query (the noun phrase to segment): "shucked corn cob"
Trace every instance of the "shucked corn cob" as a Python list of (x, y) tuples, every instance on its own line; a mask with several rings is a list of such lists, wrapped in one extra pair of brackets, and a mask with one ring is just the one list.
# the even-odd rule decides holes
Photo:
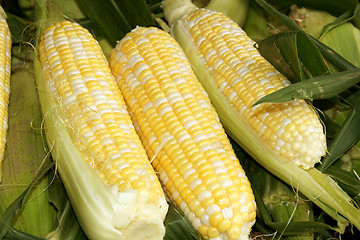
[[(214, 81), (221, 93), (240, 114), (245, 127), (250, 129), (274, 151), (285, 159), (307, 170), (315, 165), (326, 152), (326, 141), (322, 126), (316, 113), (304, 100), (298, 100), (277, 104), (268, 103), (255, 106), (251, 106), (262, 97), (290, 84), (290, 82), (260, 55), (253, 42), (239, 26), (220, 12), (197, 8), (193, 5), (183, 3), (188, 1), (173, 1), (165, 0), (163, 3), (164, 13), (172, 28), (172, 33), (176, 39), (184, 38), (178, 41), (188, 55), (197, 55), (201, 63)], [(194, 68), (200, 80), (206, 78)], [(209, 83), (203, 80), (205, 85), (209, 85)], [(246, 137), (243, 144), (246, 145)]]
[(228, 134), (258, 162), (265, 168), (303, 194), (316, 204), (341, 224), (345, 223), (343, 216), (360, 230), (360, 210), (353, 204), (353, 200), (332, 178), (312, 167), (326, 151), (325, 138), (322, 127), (315, 113), (310, 106), (301, 101), (294, 101), (286, 103), (274, 104), (267, 103), (251, 107), (259, 98), (289, 84), (287, 80), (260, 56), (253, 43), (239, 27), (221, 13), (197, 8), (192, 4), (191, 0), (164, 0), (163, 5), (164, 15), (170, 25), (170, 31), (181, 46), (186, 54), (199, 80), (207, 92)]
[(2, 163), (4, 155), (8, 125), (8, 107), (10, 91), (10, 85), (11, 63), (11, 44), (12, 46), (11, 36), (6, 19), (6, 15), (4, 11), (0, 5), (0, 126), (1, 124), (0, 131), (0, 137), (1, 135), (0, 144), (0, 183), (2, 178)]
[(124, 37), (117, 45), (110, 57), (110, 65), (126, 102), (134, 124), (156, 171), (157, 171), (169, 197), (185, 214), (195, 229), (207, 238), (215, 240), (226, 239), (248, 239), (251, 228), (255, 221), (255, 203), (250, 185), (212, 106), (203, 88), (196, 78), (181, 48), (170, 35), (156, 28), (142, 28), (138, 27)]
[[(90, 239), (162, 239), (165, 233), (163, 223), (167, 210), (167, 205), (163, 191), (129, 116), (122, 96), (99, 45), (89, 32), (78, 24), (67, 21), (61, 21), (46, 28), (41, 38), (39, 49), (39, 55), (42, 71), (42, 79), (38, 79), (39, 89), (39, 94), (47, 94), (41, 101), (44, 115), (49, 146), (57, 163), (58, 169), (67, 190), (80, 223)], [(53, 105), (46, 107), (48, 103), (53, 101)], [(69, 155), (63, 155), (65, 151), (70, 151)], [(66, 138), (72, 140), (66, 143)], [(50, 116), (55, 117), (55, 121)]]

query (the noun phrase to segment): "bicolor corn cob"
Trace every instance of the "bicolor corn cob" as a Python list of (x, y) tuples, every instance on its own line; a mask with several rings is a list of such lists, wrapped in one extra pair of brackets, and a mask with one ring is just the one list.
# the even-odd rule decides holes
[(353, 200), (332, 178), (312, 167), (326, 151), (326, 145), (325, 138), (321, 124), (314, 110), (303, 101), (295, 101), (277, 104), (265, 103), (255, 107), (251, 106), (261, 97), (289, 84), (289, 82), (261, 57), (252, 40), (248, 38), (243, 30), (223, 14), (213, 11), (198, 8), (189, 0), (165, 0), (162, 4), (164, 15), (169, 24), (171, 33), (183, 49), (196, 75), (209, 96), (228, 134), (261, 165), (269, 171), (303, 194), (332, 217), (338, 221), (340, 225), (344, 223), (344, 217), (353, 225), (360, 229), (360, 210), (354, 205)]
[(196, 78), (181, 48), (169, 34), (156, 28), (142, 28), (138, 27), (124, 37), (117, 45), (110, 57), (110, 65), (125, 99), (135, 127), (167, 193), (171, 200), (182, 210), (193, 226), (204, 237), (215, 240), (224, 239), (247, 239), (255, 220), (255, 203), (250, 185), (212, 106), (203, 88)]
[[(305, 169), (313, 167), (326, 152), (326, 140), (322, 125), (316, 113), (311, 106), (302, 100), (298, 100), (277, 104), (268, 103), (252, 106), (256, 102), (263, 97), (291, 83), (262, 57), (254, 45), (255, 44), (237, 24), (220, 12), (204, 9), (198, 9), (189, 5), (183, 5), (189, 8), (189, 12), (180, 17), (180, 13), (176, 12), (176, 8), (172, 9), (171, 4), (183, 4), (176, 1), (164, 1), (164, 13), (172, 25), (172, 35), (181, 32), (187, 38), (179, 42), (182, 47), (189, 49), (186, 44), (192, 45), (188, 54), (196, 54), (222, 94), (239, 113), (244, 120), (244, 125), (255, 132), (270, 148), (285, 159), (291, 161)], [(205, 77), (198, 73), (199, 79)], [(176, 17), (180, 18), (175, 23)]]
[[(63, 172), (62, 160), (58, 160), (59, 171), (67, 189), (80, 222), (88, 236), (93, 239), (162, 239), (165, 233), (163, 223), (167, 210), (167, 204), (159, 181), (149, 161), (145, 151), (132, 123), (121, 94), (112, 75), (106, 59), (97, 42), (88, 31), (76, 23), (68, 21), (61, 21), (46, 28), (40, 42), (39, 49), (39, 55), (43, 73), (43, 80), (48, 87), (49, 101), (53, 99), (57, 104), (54, 108), (60, 119), (64, 123), (72, 141), (66, 144), (73, 144), (83, 157), (74, 161), (86, 161), (106, 185), (91, 185), (93, 179), (85, 179), (87, 185), (79, 186), (67, 184), (70, 177)], [(86, 205), (91, 200), (96, 203), (104, 200), (106, 209), (101, 209), (108, 221), (115, 226), (110, 230), (116, 233), (110, 237), (99, 225), (91, 225), (91, 221), (98, 221), (85, 215), (97, 210), (98, 206), (90, 206), (83, 208), (82, 204)], [(77, 192), (81, 187), (89, 188), (90, 195), (96, 199), (88, 199)], [(108, 187), (116, 201), (109, 203), (112, 198), (102, 200), (102, 194), (107, 197), (105, 193)], [(49, 142), (50, 149), (60, 140), (56, 138)], [(86, 169), (70, 169), (70, 171), (78, 171), (86, 173)], [(44, 112), (45, 117), (51, 112)], [(57, 161), (57, 153), (53, 156)]]
[(1, 123), (0, 132), (1, 137), (0, 142), (0, 183), (2, 178), (2, 160), (3, 162), (5, 148), (7, 131), (8, 127), (8, 107), (10, 91), (10, 86), (11, 64), (11, 44), (12, 46), (11, 36), (6, 19), (6, 15), (3, 9), (0, 6), (0, 125)]

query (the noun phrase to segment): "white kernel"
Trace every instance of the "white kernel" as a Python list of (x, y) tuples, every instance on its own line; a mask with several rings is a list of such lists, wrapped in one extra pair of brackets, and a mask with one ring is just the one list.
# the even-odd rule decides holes
[(223, 188), (227, 188), (233, 186), (233, 182), (231, 180), (227, 179), (226, 180), (222, 180), (220, 183), (221, 187)]
[(161, 110), (160, 108), (159, 115), (162, 116), (166, 113), (174, 110), (169, 106), (164, 106)]
[(187, 92), (189, 93), (185, 93), (182, 95), (183, 99), (189, 99), (187, 98), (192, 99), (196, 97), (192, 94), (194, 93)]
[(237, 93), (235, 91), (231, 91), (228, 98), (230, 100), (228, 101), (233, 101), (235, 97), (236, 98), (237, 97)]
[(191, 223), (194, 228), (194, 229), (198, 230), (201, 225), (201, 222), (199, 218), (197, 218), (192, 222)]
[(178, 191), (177, 190), (173, 190), (175, 191), (171, 194), (172, 199), (175, 201), (176, 201), (176, 200), (180, 195)]
[(105, 138), (101, 140), (101, 144), (104, 145), (113, 144), (114, 142), (113, 138), (108, 137), (106, 138)]
[(183, 212), (185, 212), (188, 208), (185, 202), (186, 201), (182, 201), (179, 206), (180, 210)]
[(250, 64), (252, 64), (256, 62), (252, 59), (247, 59), (244, 63), (244, 64), (247, 68)]
[(143, 61), (143, 59), (139, 54), (135, 54), (131, 56), (128, 60), (129, 63), (131, 67), (134, 67), (136, 63), (137, 64), (139, 61)]
[(238, 175), (237, 173), (238, 177), (242, 178), (246, 178), (246, 177), (245, 173), (241, 171), (237, 171)]
[(206, 214), (211, 215), (213, 214), (221, 211), (221, 208), (216, 204), (212, 204), (206, 208), (206, 211), (205, 209)]
[(268, 77), (275, 75), (278, 75), (274, 72), (267, 72), (266, 71), (265, 76)]
[(281, 138), (277, 138), (276, 143), (279, 147), (281, 147), (285, 145), (285, 143)]
[(157, 98), (154, 102), (154, 106), (157, 107), (161, 105), (162, 103), (166, 103), (167, 101), (168, 100), (164, 97), (161, 97)]
[(291, 120), (288, 118), (286, 118), (282, 120), (281, 125), (284, 129), (290, 122), (291, 124)]
[(213, 149), (210, 145), (205, 145), (201, 147), (200, 150), (201, 152), (205, 152), (210, 150)]
[(227, 169), (224, 167), (216, 167), (214, 170), (215, 174), (227, 173)]
[(267, 128), (267, 127), (264, 123), (261, 127), (260, 132), (261, 134), (265, 134), (264, 133)]
[(201, 184), (202, 184), (202, 180), (200, 179), (196, 179), (192, 181), (189, 186), (191, 190), (193, 190), (198, 186)]
[(200, 124), (197, 122), (199, 121), (194, 120), (190, 120), (184, 123), (184, 128), (188, 130), (189, 129), (193, 126), (196, 125)]
[(185, 172), (183, 176), (185, 180), (191, 175), (195, 173), (197, 171), (193, 168), (188, 169), (186, 172)]
[(224, 218), (228, 218), (229, 220), (233, 215), (233, 211), (229, 208), (223, 208), (221, 211), (222, 214)]
[(173, 80), (173, 81), (176, 85), (185, 84), (187, 83), (186, 79), (182, 77), (178, 77)]
[(206, 226), (210, 226), (209, 219), (209, 215), (207, 214), (203, 214), (201, 217), (201, 223)]
[(200, 134), (195, 136), (194, 135), (193, 141), (194, 139), (195, 143), (197, 143), (202, 140), (206, 140), (207, 138), (208, 137), (204, 134)]
[(162, 146), (165, 146), (169, 140), (170, 141), (172, 139), (174, 139), (174, 136), (170, 135), (166, 135), (162, 140), (161, 142)]
[(266, 78), (262, 78), (264, 79), (260, 79), (259, 81), (261, 85), (265, 85), (265, 84), (270, 82), (270, 80)]
[(217, 70), (222, 63), (223, 65), (224, 61), (222, 59), (218, 59), (215, 63), (214, 65), (214, 69)]
[(277, 132), (276, 132), (278, 137), (281, 137), (282, 135), (285, 131), (285, 129), (283, 128), (279, 128)]
[(165, 184), (169, 181), (169, 179), (165, 171), (163, 170), (161, 170), (159, 176), (159, 177), (164, 185)]
[(224, 166), (224, 162), (220, 160), (216, 160), (212, 162), (211, 163), (214, 168), (219, 167), (223, 167)]
[(178, 139), (178, 143), (180, 143), (181, 144), (184, 140), (189, 139), (191, 139), (191, 136), (188, 134), (185, 134), (181, 135)]
[(212, 195), (210, 191), (206, 190), (202, 192), (201, 192), (198, 197), (198, 200), (201, 202), (208, 198), (210, 198)]
[(146, 113), (148, 109), (153, 107), (153, 103), (151, 102), (147, 102), (143, 107), (142, 111), (144, 112), (142, 113)]
[[(130, 164), (127, 162), (123, 162), (125, 163), (120, 163), (117, 167), (118, 170), (121, 171), (125, 168), (130, 167)], [(114, 155), (113, 153), (112, 157)], [(114, 159), (116, 158), (114, 157), (113, 157)], [(116, 157), (118, 157), (117, 155)]]
[(120, 152), (123, 153), (129, 153), (133, 152), (131, 148), (125, 147), (124, 147), (120, 149)]

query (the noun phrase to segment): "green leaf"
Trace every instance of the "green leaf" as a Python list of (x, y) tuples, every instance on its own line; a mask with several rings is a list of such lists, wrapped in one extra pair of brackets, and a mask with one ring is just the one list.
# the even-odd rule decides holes
[(116, 42), (120, 40), (123, 36), (137, 26), (148, 26), (156, 24), (147, 8), (145, 0), (93, 0), (90, 5), (88, 0), (76, 0), (82, 10), (90, 19), (99, 30), (101, 30), (108, 40), (111, 45), (115, 46)]
[(34, 187), (35, 187), (37, 182), (54, 166), (54, 162), (50, 161), (44, 161), (44, 162), (32, 181), (31, 182), (25, 190), (6, 210), (2, 216), (0, 220), (0, 239), (3, 239), (6, 234), (11, 227), (11, 223), (13, 222), (16, 217), (18, 212), (24, 207), (27, 202), (29, 195)]
[(305, 81), (296, 83), (276, 91), (262, 98), (253, 105), (256, 105), (261, 103), (270, 102), (277, 103), (281, 102), (290, 101), (296, 99), (325, 99), (333, 97), (337, 95), (360, 81), (360, 69), (354, 69), (345, 71), (313, 78)]
[[(294, 83), (315, 76), (319, 76), (330, 72), (326, 63), (319, 50), (305, 32), (301, 31), (297, 31), (295, 32), (286, 32), (277, 34), (259, 43), (259, 50), (264, 57), (281, 72), (284, 71), (284, 74), (290, 76)], [(289, 69), (290, 69), (292, 73), (288, 73)], [(271, 50), (269, 52), (269, 46)]]
[(165, 240), (181, 240), (185, 239), (190, 240), (199, 240), (203, 239), (196, 230), (193, 229), (193, 228), (187, 219), (174, 204), (170, 203), (169, 204), (169, 210), (167, 216), (165, 220), (166, 232), (164, 239)]
[(322, 164), (317, 168), (321, 171), (324, 171), (328, 167), (349, 149), (353, 145), (360, 139), (360, 100), (351, 112), (350, 112), (342, 126), (341, 130), (340, 130), (335, 138), (332, 142), (328, 149), (328, 153), (322, 161)]
[(335, 0), (315, 0), (317, 1), (311, 0), (271, 0), (270, 2), (274, 3), (279, 6), (285, 7), (289, 7), (294, 4), (305, 7), (324, 10), (336, 15), (342, 14), (343, 13), (356, 7), (357, 1), (355, 0), (345, 0), (341, 1)]
[(356, 174), (352, 172), (347, 171), (335, 166), (330, 166), (323, 172), (330, 175), (339, 182), (343, 189), (345, 189), (351, 197), (352, 196), (357, 202), (357, 204), (360, 204), (360, 180)]
[[(342, 57), (330, 48), (325, 45), (315, 38), (310, 36), (310, 37), (321, 53), (324, 57), (326, 59), (341, 71), (342, 70), (354, 69), (356, 67), (355, 66)], [(282, 13), (278, 11), (272, 6), (265, 1), (263, 0), (256, 0), (256, 1), (260, 6), (264, 8), (264, 10), (281, 22), (284, 25), (291, 31), (301, 31), (301, 29), (293, 20), (283, 13)], [(356, 3), (353, 7), (355, 8)]]
[(48, 234), (47, 233), (47, 238), (53, 240), (60, 240), (64, 239), (69, 240), (86, 240), (87, 238), (85, 234), (82, 230), (78, 221), (72, 208), (67, 194), (62, 182), (57, 174), (54, 177), (54, 173), (48, 175), (52, 179), (52, 183), (49, 188), (49, 201), (56, 207), (57, 211), (58, 225), (56, 229)]
[[(32, 64), (21, 60), (30, 56), (31, 49), (21, 45), (22, 52), (17, 46), (13, 48), (12, 64), (13, 63), (10, 87), (11, 91), (8, 112), (9, 117), (7, 137), (7, 143), (5, 151), (3, 166), (3, 178), (0, 187), (0, 218), (4, 213), (9, 205), (23, 192), (32, 180), (41, 165), (47, 158), (44, 148), (45, 143), (43, 141), (41, 129), (42, 120), (39, 102), (36, 90), (35, 81), (32, 71)], [(56, 212), (54, 207), (48, 202), (47, 191), (49, 184), (47, 177), (44, 176), (37, 182), (36, 187), (31, 190), (28, 195), (29, 200), (17, 215), (15, 220), (11, 222), (10, 226), (29, 234), (40, 236), (44, 236), (56, 226)], [(38, 222), (41, 218), (44, 222), (41, 224)], [(38, 219), (35, 221), (31, 220)]]
[(25, 233), (13, 228), (10, 228), (5, 237), (4, 240), (38, 240), (47, 240), (44, 238), (35, 236)]

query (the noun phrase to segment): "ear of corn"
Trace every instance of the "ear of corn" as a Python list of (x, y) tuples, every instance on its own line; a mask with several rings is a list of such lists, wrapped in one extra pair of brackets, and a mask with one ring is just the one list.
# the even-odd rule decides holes
[(156, 28), (142, 28), (138, 27), (128, 34), (117, 44), (110, 57), (110, 65), (129, 109), (135, 126), (155, 169), (159, 174), (163, 185), (170, 199), (182, 210), (193, 226), (203, 237), (211, 239), (247, 239), (255, 219), (255, 203), (250, 185), (212, 106), (203, 88), (196, 78), (181, 48), (170, 35)]
[(175, 1), (171, 0), (164, 0), (163, 5), (164, 15), (170, 25), (171, 33), (184, 50), (199, 80), (203, 85), (219, 115), (222, 122), (229, 135), (256, 160), (269, 171), (300, 191), (329, 214), (340, 221), (338, 213), (342, 214), (352, 223), (359, 227), (360, 211), (353, 205), (350, 197), (329, 177), (312, 168), (326, 152), (326, 144), (322, 126), (314, 110), (305, 102), (295, 100), (291, 102), (276, 104), (264, 104), (252, 106), (260, 98), (290, 83), (264, 59), (260, 55), (251, 39), (247, 37), (243, 30), (223, 14), (210, 10), (198, 9), (188, 0)]
[(325, 137), (322, 126), (314, 110), (304, 101), (295, 101), (277, 104), (264, 104), (252, 107), (254, 103), (262, 97), (290, 84), (288, 80), (283, 76), (261, 56), (255, 47), (253, 42), (241, 28), (221, 13), (204, 9), (197, 9), (184, 16), (179, 24), (191, 38), (192, 43), (202, 63), (210, 74), (221, 93), (242, 116), (243, 124), (254, 130), (261, 140), (285, 159), (307, 169), (314, 166), (326, 152), (326, 146)]
[(11, 36), (6, 19), (6, 15), (3, 9), (0, 6), (0, 126), (1, 124), (0, 131), (0, 137), (1, 135), (0, 144), (0, 183), (2, 178), (2, 164), (4, 156), (4, 152), (5, 148), (7, 131), (8, 127), (8, 107), (10, 91), (10, 85), (11, 63), (11, 44), (12, 46)]
[(123, 99), (108, 66), (107, 61), (98, 44), (88, 31), (77, 24), (66, 21), (61, 21), (46, 28), (43, 33), (39, 45), (39, 58), (35, 57), (35, 67), (41, 105), (45, 123), (45, 131), (49, 147), (78, 219), (87, 236), (91, 239), (162, 239), (165, 233), (165, 229), (163, 223), (168, 207), (160, 184), (132, 124)]

